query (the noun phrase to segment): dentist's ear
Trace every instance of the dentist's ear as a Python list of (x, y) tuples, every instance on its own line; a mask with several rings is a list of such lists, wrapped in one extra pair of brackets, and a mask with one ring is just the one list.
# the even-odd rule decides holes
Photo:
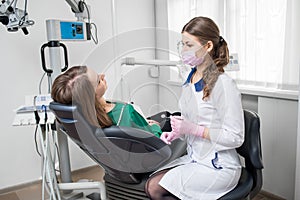
[(213, 48), (213, 42), (212, 41), (208, 41), (206, 47), (206, 49), (209, 53)]

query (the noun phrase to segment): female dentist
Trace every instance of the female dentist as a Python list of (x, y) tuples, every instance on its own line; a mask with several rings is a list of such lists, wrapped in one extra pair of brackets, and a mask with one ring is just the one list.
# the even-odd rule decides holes
[(194, 66), (183, 85), (181, 97), (179, 101), (179, 105), (182, 113), (182, 117), (171, 117), (172, 132), (163, 132), (160, 138), (168, 144), (177, 138), (186, 139), (187, 143), (187, 154), (177, 159), (160, 169), (152, 175), (146, 183), (145, 190), (148, 196), (154, 200), (173, 199), (200, 200), (217, 199), (231, 190), (237, 185), (241, 172), (241, 166), (239, 158), (235, 148), (239, 147), (244, 142), (244, 123), (240, 92), (237, 88), (235, 82), (225, 73), (223, 68), (229, 63), (229, 53), (226, 42), (220, 35), (218, 27), (211, 19), (204, 17), (196, 17), (189, 21), (182, 29), (182, 59), (184, 63)]

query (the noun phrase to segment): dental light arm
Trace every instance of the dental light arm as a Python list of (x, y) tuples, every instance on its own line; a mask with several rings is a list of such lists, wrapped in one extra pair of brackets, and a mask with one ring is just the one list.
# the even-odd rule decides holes
[(150, 60), (136, 59), (133, 57), (125, 57), (121, 59), (121, 66), (124, 65), (131, 66), (135, 65), (148, 66), (153, 66), (150, 70), (150, 75), (153, 77), (158, 77), (159, 72), (158, 71), (158, 66), (167, 67), (176, 67), (178, 71), (178, 78), (185, 80), (186, 78), (187, 73), (190, 71), (190, 68), (184, 65), (181, 60), (177, 61), (165, 60), (160, 60), (156, 59)]
[(162, 60), (146, 60), (136, 59), (133, 57), (126, 57), (121, 60), (121, 65), (125, 64), (126, 65), (147, 65), (164, 66), (177, 66), (181, 64), (179, 61)]
[(79, 13), (83, 11), (83, 7), (81, 6), (84, 6), (80, 3), (78, 3), (83, 1), (70, 0), (66, 0), (66, 1), (70, 6), (73, 12), (75, 13)]
[(72, 12), (74, 12), (76, 17), (77, 17), (78, 21), (85, 21), (85, 19), (87, 19), (89, 23), (90, 17), (90, 6), (86, 4), (83, 0), (65, 0), (69, 5), (71, 8)]
[(34, 21), (33, 20), (29, 20), (27, 10), (27, 0), (25, 0), (25, 3), (24, 10), (17, 8), (16, 5), (18, 0), (11, 0), (13, 1), (7, 0), (2, 0), (0, 3), (0, 22), (7, 27), (8, 32), (13, 32), (18, 31), (20, 28), (26, 36), (28, 33), (27, 27), (33, 25)]

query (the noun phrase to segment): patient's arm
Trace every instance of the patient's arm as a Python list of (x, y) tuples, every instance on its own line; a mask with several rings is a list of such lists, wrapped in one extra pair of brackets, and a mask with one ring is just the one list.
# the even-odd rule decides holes
[(159, 126), (160, 126), (160, 123), (154, 120), (148, 119), (147, 120), (148, 124), (151, 126), (155, 124)]

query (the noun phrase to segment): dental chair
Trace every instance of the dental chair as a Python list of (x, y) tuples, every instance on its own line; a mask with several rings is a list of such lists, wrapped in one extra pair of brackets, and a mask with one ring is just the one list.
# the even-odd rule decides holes
[[(121, 127), (113, 126), (106, 128), (98, 128), (89, 124), (85, 119), (77, 106), (73, 105), (66, 105), (55, 102), (51, 102), (49, 107), (56, 117), (58, 127), (90, 157), (105, 170), (105, 174), (104, 178), (106, 191), (109, 200), (119, 200), (126, 199), (130, 200), (149, 199), (144, 192), (144, 186), (147, 179), (151, 173), (170, 161), (182, 155), (186, 152), (186, 143), (179, 140), (172, 142), (172, 145), (167, 145), (161, 140), (152, 134), (142, 130), (129, 127)], [(169, 121), (170, 112), (161, 112), (149, 118), (160, 122), (163, 127), (163, 131), (171, 131)], [(176, 113), (173, 115), (180, 115), (180, 113)]]
[(244, 110), (245, 131), (245, 135), (244, 142), (237, 150), (239, 154), (244, 160), (245, 165), (242, 169), (242, 173), (237, 186), (231, 191), (223, 196), (218, 200), (233, 200), (252, 199), (258, 194), (262, 187), (263, 180), (262, 179), (262, 171), (263, 167), (262, 158), (261, 144), (260, 131), (260, 120), (258, 115), (254, 112), (248, 110)]
[[(169, 146), (152, 134), (135, 128), (113, 126), (103, 129), (91, 126), (84, 118), (77, 107), (73, 105), (65, 105), (54, 102), (51, 102), (49, 107), (55, 115), (58, 121), (61, 125), (62, 132), (66, 134), (88, 155), (97, 163), (105, 169), (105, 174), (104, 178), (106, 191), (109, 200), (149, 200), (145, 193), (144, 188), (146, 181), (151, 173), (170, 161), (186, 153), (186, 144), (180, 140), (176, 140)], [(251, 199), (256, 196), (261, 189), (262, 185), (262, 172), (263, 166), (262, 159), (260, 133), (260, 121), (258, 115), (252, 111), (244, 110), (245, 130), (245, 141), (241, 147), (237, 148), (237, 151), (244, 160), (245, 166), (243, 166), (242, 173), (238, 185), (231, 191), (218, 200), (232, 200)], [(161, 112), (149, 118), (160, 122), (163, 127), (163, 131), (171, 131), (170, 123), (168, 122), (170, 113), (166, 112)], [(174, 113), (174, 115), (180, 115), (180, 113)]]

